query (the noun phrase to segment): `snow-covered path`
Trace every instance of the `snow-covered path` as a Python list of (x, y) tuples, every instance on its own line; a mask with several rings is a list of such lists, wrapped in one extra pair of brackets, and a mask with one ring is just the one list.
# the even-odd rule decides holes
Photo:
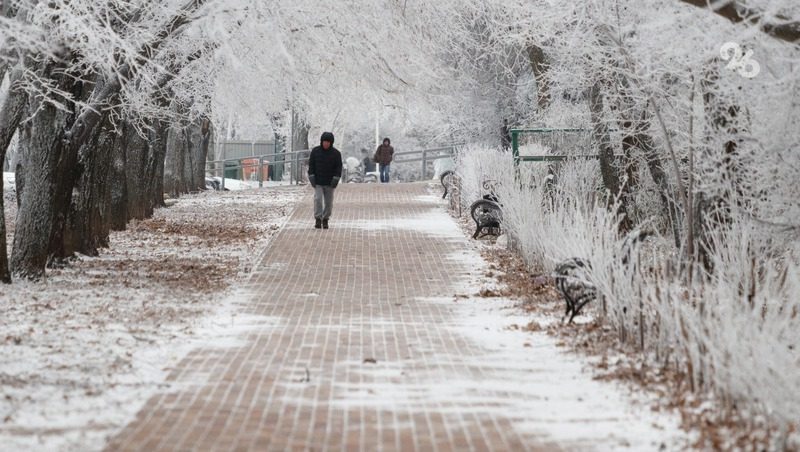
[(338, 192), (330, 231), (312, 229), (309, 197), (273, 241), (247, 283), (231, 300), (241, 332), (237, 343), (212, 345), (194, 350), (170, 373), (171, 389), (152, 397), (133, 422), (108, 443), (107, 450), (509, 450), (609, 449), (651, 450), (677, 448), (675, 419), (653, 415), (646, 407), (632, 405), (614, 385), (593, 380), (576, 357), (560, 352), (549, 337), (509, 330), (508, 325), (524, 322), (513, 317), (507, 301), (453, 295), (478, 293), (485, 263), (435, 197), (427, 195), (423, 184), (345, 185)]

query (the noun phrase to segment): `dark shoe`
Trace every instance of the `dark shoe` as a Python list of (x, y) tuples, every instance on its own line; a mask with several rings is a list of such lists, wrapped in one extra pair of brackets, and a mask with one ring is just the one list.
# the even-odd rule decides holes
[(318, 218), (316, 218), (315, 221), (315, 226), (313, 226), (317, 229), (320, 229), (322, 226), (322, 220)]
[(322, 222), (322, 228), (325, 229), (329, 229), (328, 220), (329, 219), (323, 219)]

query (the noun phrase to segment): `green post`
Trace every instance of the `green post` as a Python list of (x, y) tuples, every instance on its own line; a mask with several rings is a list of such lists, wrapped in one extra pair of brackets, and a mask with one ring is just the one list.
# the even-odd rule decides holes
[(511, 131), (512, 150), (514, 161), (515, 166), (518, 166), (519, 162), (519, 146), (518, 137), (519, 131), (513, 128)]

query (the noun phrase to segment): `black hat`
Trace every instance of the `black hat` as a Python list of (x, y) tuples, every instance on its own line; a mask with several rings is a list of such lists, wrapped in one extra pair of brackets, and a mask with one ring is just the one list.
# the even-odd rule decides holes
[(324, 141), (329, 141), (333, 146), (334, 140), (334, 136), (332, 132), (323, 132), (321, 136), (320, 142), (322, 143)]

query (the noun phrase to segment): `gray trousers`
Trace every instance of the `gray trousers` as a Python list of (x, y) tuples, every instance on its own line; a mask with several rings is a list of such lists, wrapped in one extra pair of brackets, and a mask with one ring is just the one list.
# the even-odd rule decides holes
[(314, 217), (318, 219), (326, 219), (330, 218), (332, 211), (334, 195), (334, 189), (329, 185), (318, 185), (315, 187), (314, 204)]

